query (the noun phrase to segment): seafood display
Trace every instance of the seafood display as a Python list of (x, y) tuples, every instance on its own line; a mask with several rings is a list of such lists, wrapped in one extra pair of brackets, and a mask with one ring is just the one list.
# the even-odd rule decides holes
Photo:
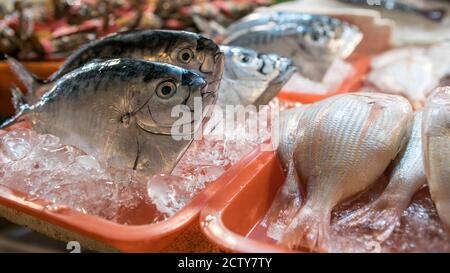
[(428, 99), (424, 111), (422, 135), (423, 142), (424, 164), (430, 190), (431, 196), (436, 206), (437, 211), (440, 217), (449, 229), (450, 227), (450, 167), (450, 153), (449, 149), (450, 145), (450, 87), (438, 88)]
[(267, 13), (254, 13), (243, 18), (229, 26), (224, 34), (223, 43), (229, 45), (247, 47), (265, 53), (276, 53), (291, 58), (302, 75), (313, 80), (321, 80), (333, 61), (337, 59), (344, 59), (350, 55), (361, 40), (363, 36), (356, 26), (328, 16), (296, 13), (276, 12), (271, 12)]
[[(163, 248), (161, 240), (195, 240), (200, 230), (220, 248), (229, 251), (236, 245), (234, 234), (242, 241), (243, 249), (310, 252), (450, 252), (450, 42), (446, 38), (399, 47), (391, 34), (402, 30), (395, 19), (388, 24), (384, 12), (444, 28), (448, 21), (448, 4), (426, 6), (407, 0), (375, 1), (343, 0), (320, 0), (309, 8), (305, 0), (279, 7), (254, 9), (279, 1), (263, 0), (173, 0), (169, 1), (135, 0), (22, 1), (0, 4), (0, 51), (5, 73), (1, 74), (0, 100), (12, 101), (0, 113), (0, 216), (13, 211), (12, 221), (21, 224), (29, 212), (43, 228), (61, 227), (91, 241), (122, 250), (141, 248), (127, 245), (137, 241), (117, 242), (117, 230), (146, 230), (142, 242)], [(94, 232), (73, 225), (73, 214), (82, 217), (91, 226), (104, 226)], [(374, 42), (384, 36), (387, 47), (363, 47)], [(247, 208), (251, 213), (237, 217), (232, 213)], [(101, 228), (114, 226), (109, 234), (100, 234)], [(233, 219), (233, 228), (224, 226), (228, 219)], [(369, 30), (380, 30), (384, 35), (372, 35)]]
[[(365, 189), (374, 183), (396, 156), (405, 141), (412, 116), (411, 106), (406, 100), (398, 96), (364, 93), (351, 94), (335, 96), (307, 107), (298, 119), (297, 139), (293, 143), (292, 151), (293, 171), (297, 180), (297, 186), (304, 189), (305, 200), (301, 208), (287, 226), (280, 242), (291, 247), (304, 247), (314, 250), (326, 249), (329, 240), (331, 211), (337, 204)], [(364, 172), (357, 171), (364, 168)]]
[(118, 31), (126, 31), (138, 29), (156, 29), (161, 28), (178, 30), (199, 31), (196, 21), (202, 20), (208, 22), (212, 21), (222, 26), (226, 26), (235, 20), (249, 13), (260, 5), (269, 5), (272, 1), (260, 0), (256, 1), (222, 0), (207, 1), (185, 0), (158, 1), (144, 0), (91, 0), (69, 1), (65, 0), (45, 1), (33, 1), (35, 4), (25, 0), (16, 1), (9, 11), (0, 7), (0, 53), (4, 53), (22, 60), (52, 60), (64, 58), (84, 44)]

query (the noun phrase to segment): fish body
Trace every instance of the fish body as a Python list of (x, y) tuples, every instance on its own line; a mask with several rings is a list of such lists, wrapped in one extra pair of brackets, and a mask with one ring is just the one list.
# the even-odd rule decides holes
[(376, 88), (380, 92), (401, 95), (407, 98), (411, 103), (415, 109), (421, 109), (425, 103), (426, 98), (435, 88), (444, 84), (438, 82), (443, 80), (446, 76), (450, 75), (450, 58), (448, 52), (450, 52), (450, 42), (444, 42), (428, 47), (416, 47), (402, 48), (390, 50), (379, 55), (374, 58), (371, 63), (371, 71), (367, 78), (368, 83)]
[(429, 96), (424, 110), (422, 128), (422, 138), (425, 170), (432, 199), (436, 206), (438, 214), (445, 225), (450, 229), (450, 87), (437, 88), (433, 94)]
[(199, 125), (199, 121), (194, 120), (195, 116), (189, 114), (189, 120), (184, 121), (180, 126), (186, 126), (191, 130), (180, 141), (173, 138), (179, 131), (182, 136), (181, 127), (174, 130), (179, 119), (171, 115), (173, 107), (180, 106), (183, 113), (191, 114), (194, 110), (194, 98), (200, 98), (205, 108), (210, 102), (207, 98), (211, 95), (207, 89), (207, 83), (202, 77), (191, 71), (171, 65), (131, 59), (111, 59), (106, 61), (91, 62), (66, 74), (57, 80), (52, 88), (36, 103), (32, 105), (21, 104), (21, 111), (16, 118), (26, 117), (33, 129), (40, 133), (58, 136), (62, 143), (75, 146), (96, 157), (111, 166), (138, 170), (150, 175), (165, 172), (170, 172), (191, 142), (195, 130)]
[(320, 81), (333, 61), (338, 58), (342, 59), (349, 56), (362, 39), (362, 34), (357, 27), (332, 17), (321, 15), (281, 12), (271, 12), (267, 13), (255, 13), (245, 17), (230, 26), (224, 36), (223, 43), (228, 45), (239, 46), (253, 49), (259, 52), (268, 53), (275, 53), (292, 59), (301, 74), (313, 80)]
[(298, 139), (293, 149), (293, 165), (299, 187), (304, 194), (305, 202), (285, 230), (280, 242), (290, 247), (305, 247), (311, 250), (322, 251), (327, 250), (332, 209), (342, 201), (362, 191), (375, 182), (401, 149), (407, 135), (412, 118), (412, 109), (407, 100), (399, 96), (369, 93), (356, 93), (334, 96), (309, 106), (304, 110), (299, 121), (299, 129), (296, 134)]
[(339, 1), (347, 3), (362, 5), (372, 8), (377, 7), (392, 11), (396, 11), (418, 15), (422, 17), (432, 21), (439, 22), (444, 18), (446, 14), (444, 8), (426, 9), (421, 8), (410, 3), (407, 1), (403, 0), (339, 0)]
[(390, 175), (388, 185), (381, 195), (373, 202), (353, 212), (340, 221), (339, 225), (348, 227), (351, 226), (362, 226), (371, 230), (378, 241), (384, 241), (391, 235), (397, 225), (400, 218), (409, 205), (414, 195), (422, 186), (426, 184), (426, 176), (423, 162), (422, 143), (422, 122), (423, 112), (419, 111), (414, 113), (414, 122), (408, 142), (404, 149), (400, 152), (393, 164), (393, 169)]
[(287, 58), (281, 57), (275, 54), (269, 54), (259, 53), (250, 49), (230, 46), (220, 46), (221, 51), (225, 53), (225, 65), (223, 77), (220, 88), (217, 104), (223, 107), (226, 105), (244, 105), (242, 106), (253, 105), (258, 106), (266, 104), (277, 95), (281, 88), (293, 74), (295, 70), (295, 66), (293, 66), (292, 61)]
[(10, 57), (8, 59), (10, 65), (28, 89), (29, 95), (29, 101), (36, 102), (46, 92), (52, 88), (53, 82), (62, 77), (71, 71), (95, 59), (128, 58), (138, 59), (171, 64), (187, 69), (196, 71), (208, 81), (209, 90), (214, 93), (218, 88), (223, 73), (224, 57), (219, 48), (213, 41), (198, 34), (182, 31), (158, 30), (150, 30), (146, 29), (119, 33), (92, 42), (82, 47), (71, 55), (58, 70), (45, 81), (39, 80), (29, 72), (17, 61)]

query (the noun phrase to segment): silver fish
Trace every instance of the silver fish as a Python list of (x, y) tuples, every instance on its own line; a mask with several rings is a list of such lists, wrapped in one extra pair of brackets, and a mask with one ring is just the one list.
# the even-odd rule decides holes
[(217, 104), (223, 107), (226, 105), (253, 105), (258, 106), (266, 104), (277, 95), (283, 85), (293, 74), (295, 70), (291, 60), (274, 54), (269, 54), (259, 53), (250, 49), (228, 46), (220, 46), (221, 51), (225, 53), (225, 67), (222, 81), (220, 86)]
[(422, 120), (423, 112), (415, 112), (413, 128), (407, 144), (393, 164), (393, 170), (390, 176), (388, 185), (382, 194), (373, 202), (368, 205), (363, 207), (340, 220), (338, 224), (344, 226), (362, 226), (371, 229), (378, 241), (384, 241), (391, 235), (404, 211), (409, 206), (414, 194), (426, 183), (426, 179), (423, 161), (421, 132), (422, 126)]
[[(164, 172), (169, 173), (192, 141), (194, 131), (200, 126), (201, 121), (195, 120), (195, 116), (178, 125), (179, 118), (171, 115), (172, 109), (177, 106), (189, 115), (194, 111), (194, 98), (202, 99), (204, 109), (211, 103), (206, 100), (210, 94), (207, 90), (207, 82), (199, 75), (191, 71), (171, 65), (132, 59), (111, 59), (106, 61), (91, 62), (68, 73), (56, 81), (54, 85), (37, 103), (30, 105), (23, 101), (18, 106), (21, 110), (15, 117), (2, 126), (10, 124), (19, 118), (25, 117), (30, 123), (33, 129), (40, 133), (47, 133), (58, 136), (63, 143), (75, 146), (96, 157), (110, 166), (135, 169), (150, 175)], [(187, 126), (190, 130), (183, 135), (182, 126)], [(184, 137), (179, 141), (173, 137), (179, 134)]]
[(450, 231), (450, 87), (447, 86), (436, 89), (428, 99), (424, 109), (422, 129), (422, 138), (425, 170), (432, 199), (435, 203), (438, 214), (445, 225)]
[(354, 93), (335, 96), (311, 105), (307, 106), (298, 118), (298, 129), (295, 134), (297, 139), (292, 142), (292, 162), (290, 166), (295, 169), (289, 171), (297, 181), (300, 190), (304, 195), (303, 205), (297, 212), (285, 229), (279, 242), (292, 248), (303, 247), (316, 251), (326, 251), (329, 247), (331, 211), (337, 204), (369, 187), (384, 171), (401, 149), (410, 128), (410, 123), (412, 119), (412, 109), (407, 100), (399, 96), (370, 93)]
[(330, 16), (282, 12), (270, 12), (268, 13), (255, 13), (245, 17), (231, 25), (224, 36), (223, 43), (229, 45), (247, 47), (263, 53), (275, 53), (292, 59), (298, 68), (300, 73), (313, 80), (321, 80), (329, 67), (334, 60), (338, 58), (346, 58), (351, 54), (362, 39), (362, 34), (357, 27)]
[(446, 16), (445, 8), (424, 9), (407, 2), (409, 1), (401, 0), (337, 0), (342, 2), (361, 5), (365, 6), (368, 8), (382, 8), (387, 10), (396, 11), (418, 15), (429, 20), (439, 22)]
[(171, 64), (184, 68), (196, 71), (207, 80), (210, 92), (215, 93), (219, 86), (223, 71), (224, 57), (219, 48), (213, 41), (198, 34), (182, 31), (156, 30), (135, 30), (137, 31), (123, 32), (89, 43), (72, 54), (57, 71), (46, 80), (39, 80), (22, 66), (18, 61), (8, 56), (8, 61), (11, 67), (26, 86), (28, 91), (28, 101), (35, 102), (47, 91), (52, 87), (54, 81), (60, 78), (69, 72), (94, 59), (125, 58), (132, 58)]

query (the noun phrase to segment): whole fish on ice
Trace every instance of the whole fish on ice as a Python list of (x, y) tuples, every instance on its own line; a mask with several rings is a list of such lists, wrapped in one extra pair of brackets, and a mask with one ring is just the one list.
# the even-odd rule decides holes
[(428, 99), (424, 110), (422, 128), (422, 138), (425, 170), (432, 199), (436, 206), (438, 214), (445, 225), (450, 231), (450, 87), (437, 88)]
[[(34, 130), (40, 133), (50, 134), (58, 136), (62, 143), (75, 146), (96, 157), (111, 166), (119, 168), (130, 168), (142, 171), (149, 175), (171, 171), (191, 142), (195, 131), (202, 120), (195, 120), (195, 115), (190, 115), (194, 110), (194, 98), (201, 99), (204, 108), (214, 102), (208, 99), (213, 95), (207, 88), (207, 82), (200, 76), (192, 71), (171, 65), (132, 59), (111, 59), (106, 61), (93, 61), (64, 75), (55, 82), (52, 88), (35, 104), (27, 104), (26, 99), (20, 97), (20, 91), (15, 91), (15, 100), (20, 111), (15, 117), (3, 124), (3, 127), (13, 123), (20, 118), (26, 118)], [(172, 109), (177, 106), (181, 107), (179, 112), (189, 114), (189, 121), (171, 115)], [(180, 140), (173, 138), (176, 134), (184, 137)]]
[(221, 78), (222, 78), (224, 57), (219, 48), (213, 41), (201, 35), (189, 32), (181, 31), (159, 30), (137, 30), (135, 31), (118, 33), (92, 42), (82, 47), (71, 55), (58, 70), (46, 80), (43, 81), (38, 79), (28, 71), (15, 59), (8, 57), (9, 64), (28, 89), (28, 98), (30, 102), (35, 102), (47, 91), (51, 89), (55, 81), (71, 71), (94, 59), (126, 58), (141, 59), (145, 60), (171, 64), (198, 72), (202, 76), (208, 81), (209, 89), (213, 94), (218, 89)]
[[(293, 170), (288, 170), (304, 197), (304, 202), (283, 232), (280, 242), (292, 248), (303, 247), (317, 251), (327, 250), (329, 241), (331, 214), (332, 209), (342, 201), (362, 191), (375, 182), (398, 153), (406, 139), (412, 118), (412, 109), (407, 100), (399, 96), (370, 93), (355, 93), (335, 96), (308, 106), (294, 117), (298, 125), (295, 135), (296, 139), (282, 137), (281, 140), (287, 139), (292, 147), (283, 149), (287, 151), (292, 151), (292, 164), (284, 163)], [(281, 143), (280, 148), (286, 146)]]
[(227, 45), (240, 46), (250, 48), (260, 52), (269, 53), (276, 53), (282, 56), (291, 58), (301, 74), (313, 80), (321, 80), (331, 64), (336, 58), (343, 59), (349, 56), (362, 39), (362, 34), (357, 27), (330, 16), (282, 12), (270, 12), (268, 13), (253, 13), (230, 25), (225, 34), (222, 42)]
[(404, 211), (407, 209), (414, 195), (422, 186), (426, 184), (426, 177), (423, 162), (421, 130), (422, 128), (422, 121), (423, 111), (415, 112), (413, 128), (406, 147), (401, 151), (393, 164), (393, 169), (390, 175), (389, 182), (386, 188), (381, 195), (373, 202), (353, 212), (340, 221), (338, 225), (347, 226), (361, 226), (365, 228), (369, 228), (374, 234), (378, 241), (384, 241), (391, 235)]

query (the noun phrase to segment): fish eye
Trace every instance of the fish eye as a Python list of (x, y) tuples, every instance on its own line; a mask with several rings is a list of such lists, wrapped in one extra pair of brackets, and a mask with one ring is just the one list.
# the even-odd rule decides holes
[(157, 88), (156, 93), (158, 96), (159, 97), (163, 99), (168, 99), (172, 97), (176, 92), (177, 88), (175, 84), (174, 83), (170, 81), (168, 81), (161, 83)]
[(245, 55), (241, 57), (241, 62), (246, 63), (248, 63), (250, 61), (250, 57), (247, 55)]
[(186, 64), (190, 62), (192, 59), (194, 55), (194, 54), (191, 49), (186, 48), (182, 50), (181, 50), (178, 57), (180, 61)]

